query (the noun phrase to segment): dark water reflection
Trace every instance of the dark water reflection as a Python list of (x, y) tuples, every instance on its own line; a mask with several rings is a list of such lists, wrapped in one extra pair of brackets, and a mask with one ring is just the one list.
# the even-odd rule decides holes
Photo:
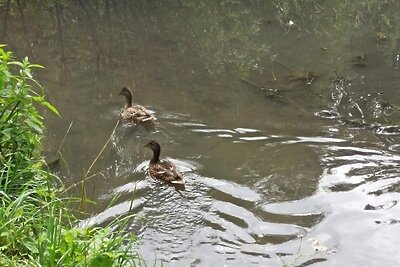
[[(50, 100), (61, 112), (62, 120), (44, 113), (48, 125), (45, 147), (47, 158), (53, 158), (71, 122), (73, 123), (61, 150), (63, 161), (61, 174), (67, 186), (78, 183), (109, 137), (118, 120), (118, 110), (124, 103), (118, 93), (122, 85), (134, 88), (134, 100), (155, 111), (158, 121), (154, 129), (118, 124), (109, 144), (91, 172), (100, 174), (87, 181), (87, 196), (98, 204), (86, 207), (90, 215), (82, 223), (97, 224), (106, 223), (115, 217), (128, 214), (130, 209), (137, 215), (128, 227), (143, 239), (137, 248), (150, 265), (158, 259), (166, 266), (283, 266), (306, 266), (312, 264), (320, 266), (394, 266), (400, 264), (397, 251), (399, 235), (399, 164), (399, 53), (398, 18), (389, 11), (400, 8), (396, 1), (368, 1), (373, 12), (360, 19), (353, 11), (368, 12), (362, 2), (337, 4), (316, 1), (303, 7), (286, 6), (285, 2), (195, 1), (73, 1), (63, 4), (43, 4), (27, 1), (23, 5), (24, 23), (16, 6), (2, 7), (3, 41), (20, 56), (26, 55), (47, 67), (38, 73)], [(142, 146), (153, 137), (162, 144), (163, 153), (184, 172), (187, 182), (186, 190), (181, 191), (149, 178), (145, 173), (151, 153)], [(308, 238), (315, 238), (327, 249), (316, 254)], [(377, 39), (376, 32), (386, 32), (387, 40)], [(71, 191), (80, 196), (79, 186)], [(389, 18), (382, 23), (380, 13)]]

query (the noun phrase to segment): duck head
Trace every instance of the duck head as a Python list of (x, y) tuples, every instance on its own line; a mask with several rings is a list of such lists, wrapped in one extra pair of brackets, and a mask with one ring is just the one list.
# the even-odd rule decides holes
[(121, 95), (125, 96), (126, 100), (126, 107), (131, 107), (132, 105), (132, 91), (126, 87), (123, 87), (119, 94), (120, 95)]
[(147, 144), (143, 147), (147, 147), (150, 148), (153, 152), (153, 157), (151, 161), (156, 163), (157, 162), (159, 161), (160, 152), (161, 150), (160, 145), (156, 140), (152, 140)]
[(159, 152), (160, 150), (160, 144), (155, 140), (153, 140), (151, 141), (143, 147), (147, 147), (154, 151), (158, 150)]

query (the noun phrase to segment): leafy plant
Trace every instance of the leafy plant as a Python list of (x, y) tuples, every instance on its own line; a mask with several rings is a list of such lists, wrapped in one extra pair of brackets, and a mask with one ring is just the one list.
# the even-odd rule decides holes
[(135, 260), (138, 256), (134, 249), (135, 236), (124, 231), (126, 224), (130, 218), (118, 219), (105, 228), (99, 227), (77, 227), (77, 221), (69, 207), (68, 203), (75, 201), (71, 198), (60, 198), (63, 192), (60, 179), (43, 168), (43, 160), (41, 156), (41, 143), (44, 127), (43, 119), (36, 108), (36, 105), (41, 105), (59, 115), (55, 107), (45, 100), (43, 87), (33, 78), (32, 69), (42, 67), (34, 64), (30, 64), (27, 58), (20, 62), (13, 59), (12, 53), (4, 50), (4, 46), (0, 46), (0, 225), (0, 266), (119, 266), (136, 265)]

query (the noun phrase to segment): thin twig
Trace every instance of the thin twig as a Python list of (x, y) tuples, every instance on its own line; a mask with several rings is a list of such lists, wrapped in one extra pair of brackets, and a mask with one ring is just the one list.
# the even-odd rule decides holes
[(102, 154), (105, 149), (109, 143), (117, 128), (119, 124), (119, 120), (118, 120), (110, 136), (107, 141), (102, 148), (88, 169), (83, 176), (83, 178), (81, 182), (82, 186), (81, 189), (82, 195), (81, 197), (80, 210), (84, 204), (85, 202), (86, 204), (86, 182), (88, 178), (88, 176), (91, 170)]
[[(80, 181), (76, 183), (71, 184), (68, 188), (65, 189), (65, 193), (66, 192), (73, 188), (73, 187), (75, 188), (82, 183), (83, 183), (83, 179), (82, 181)], [(86, 181), (90, 180), (90, 179), (99, 175), (103, 175), (101, 176), (105, 177), (102, 173), (103, 171), (103, 170), (86, 177)]]
[(134, 189), (132, 193), (132, 196), (129, 209), (129, 212), (131, 212), (133, 207), (133, 203), (135, 198), (136, 188), (137, 190), (137, 185), (135, 182), (135, 186)]
[(84, 176), (87, 178), (88, 175), (95, 164), (103, 152), (110, 141), (115, 132), (115, 129), (116, 131), (118, 124), (119, 126), (119, 120), (118, 120), (110, 136), (104, 146), (103, 146), (101, 150), (92, 163), (89, 168), (86, 172)]
[(62, 140), (56, 153), (56, 155), (60, 154), (60, 151), (70, 131), (73, 124), (73, 122), (72, 120)]
[[(80, 211), (82, 208), (82, 207), (86, 202), (87, 197), (86, 196), (86, 176), (84, 176), (82, 181), (81, 190), (81, 199), (79, 209)], [(85, 206), (85, 211), (86, 209), (86, 204)]]

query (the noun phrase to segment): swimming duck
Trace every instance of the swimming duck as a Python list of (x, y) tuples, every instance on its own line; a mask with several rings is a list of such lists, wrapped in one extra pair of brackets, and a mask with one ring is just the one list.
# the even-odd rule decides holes
[(149, 164), (149, 172), (152, 177), (177, 185), (184, 185), (185, 183), (183, 176), (179, 171), (174, 164), (166, 160), (160, 161), (160, 149), (161, 151), (160, 145), (157, 141), (153, 140), (144, 146), (150, 148), (153, 152), (153, 156)]
[(120, 93), (118, 94), (125, 96), (126, 99), (126, 103), (122, 111), (121, 117), (125, 120), (136, 124), (153, 123), (156, 119), (149, 110), (144, 107), (140, 105), (132, 105), (132, 92), (127, 87), (123, 87)]

